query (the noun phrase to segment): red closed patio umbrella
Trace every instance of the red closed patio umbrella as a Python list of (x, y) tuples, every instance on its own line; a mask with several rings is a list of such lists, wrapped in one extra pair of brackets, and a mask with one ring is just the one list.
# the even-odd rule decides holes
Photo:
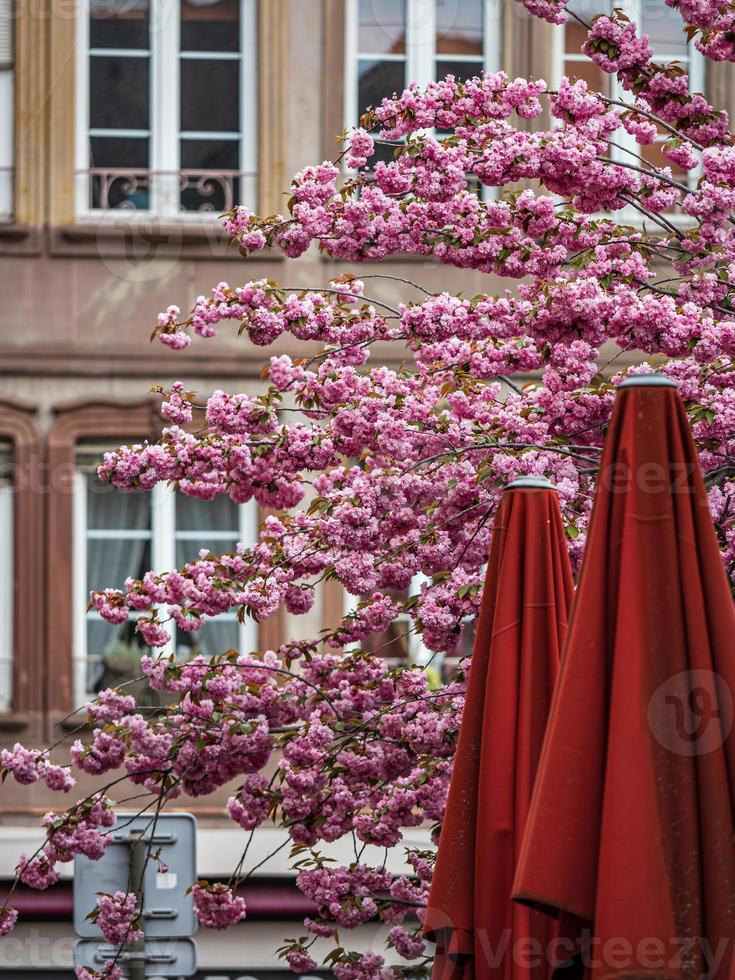
[(555, 925), (540, 913), (511, 903), (513, 876), (529, 805), (573, 594), (573, 583), (556, 492), (547, 480), (526, 477), (511, 484), (505, 491), (496, 517), (453, 772), (424, 927), (425, 934), (437, 944), (433, 976), (437, 980), (535, 977), (540, 980), (548, 975), (545, 958), (532, 948), (516, 951), (517, 940), (532, 939), (542, 949), (553, 935)]
[(590, 969), (595, 980), (653, 978), (728, 980), (731, 975), (735, 934), (735, 736), (732, 729), (735, 682), (735, 609), (710, 515), (696, 451), (676, 385), (661, 375), (639, 375), (621, 384), (607, 437), (569, 635), (551, 712), (514, 889), (516, 899), (561, 918), (559, 954), (583, 951), (575, 960)]

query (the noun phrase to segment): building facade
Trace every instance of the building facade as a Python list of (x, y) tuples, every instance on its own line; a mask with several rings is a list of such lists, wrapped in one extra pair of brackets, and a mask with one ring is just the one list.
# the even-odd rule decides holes
[[(338, 156), (337, 134), (357, 120), (360, 110), (403, 86), (453, 73), (463, 78), (486, 69), (556, 80), (565, 72), (608, 84), (578, 58), (579, 32), (531, 20), (514, 0), (0, 0), (0, 744), (55, 742), (80, 720), (73, 713), (94, 691), (128, 674), (140, 653), (130, 623), (114, 628), (86, 610), (89, 589), (117, 585), (148, 568), (166, 570), (206, 547), (222, 551), (238, 540), (253, 541), (262, 515), (252, 506), (198, 502), (162, 487), (150, 496), (121, 494), (100, 485), (93, 471), (104, 449), (157, 436), (162, 424), (150, 386), (180, 380), (203, 395), (215, 389), (257, 392), (264, 355), (229, 333), (177, 353), (147, 341), (158, 312), (173, 302), (185, 309), (217, 282), (271, 277), (291, 286), (318, 287), (345, 268), (312, 252), (295, 263), (270, 254), (244, 259), (226, 243), (216, 216), (236, 202), (268, 215), (284, 209), (289, 176), (308, 164)], [(219, 980), (255, 975), (279, 977), (283, 966), (270, 955), (305, 909), (283, 862), (261, 875), (247, 897), (252, 916), (223, 940), (201, 937), (202, 977)], [(22, 923), (16, 936), (0, 940), (0, 975), (48, 980), (71, 976), (71, 884), (67, 880), (43, 895), (20, 893)], [(656, 0), (625, 0), (626, 9), (651, 35), (658, 53), (686, 63), (694, 84), (723, 108), (735, 103), (731, 65), (705, 66), (684, 44), (675, 12)], [(335, 621), (345, 602), (340, 592), (328, 589), (303, 623), (276, 617), (254, 628), (226, 618), (203, 629), (194, 652), (213, 653), (230, 646), (267, 650), (298, 630), (310, 635)], [(9, 883), (18, 854), (36, 840), (38, 817), (54, 802), (37, 786), (21, 788), (7, 781), (0, 792), (0, 890)], [(226, 877), (241, 834), (223, 819), (224, 793), (184, 805), (200, 819), (200, 874)], [(486, 277), (406, 258), (370, 270), (453, 291), (493, 291)], [(404, 299), (401, 284), (387, 279), (380, 288), (388, 302)], [(172, 633), (170, 649), (187, 655), (187, 637)], [(358, 940), (366, 949), (376, 937), (367, 929)], [(273, 844), (264, 830), (258, 852)]]

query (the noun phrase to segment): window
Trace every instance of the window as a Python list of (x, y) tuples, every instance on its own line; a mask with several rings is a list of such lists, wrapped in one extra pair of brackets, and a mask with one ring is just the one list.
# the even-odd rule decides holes
[(345, 126), (354, 126), (368, 105), (377, 105), (383, 98), (401, 92), (410, 81), (422, 85), (451, 73), (461, 80), (479, 74), (482, 70), (493, 71), (499, 69), (501, 34), (499, 19), (501, 5), (479, 0), (347, 0)]
[[(385, 659), (391, 667), (420, 665), (425, 666), (432, 658), (433, 654), (425, 647), (421, 634), (414, 629), (412, 620), (408, 613), (401, 613), (385, 632), (370, 635), (361, 641), (349, 644), (347, 649), (363, 649)], [(400, 590), (381, 589), (396, 601), (403, 602), (410, 596), (419, 595), (422, 583), (427, 579), (420, 574), (413, 577), (408, 588)], [(348, 615), (357, 611), (363, 598), (350, 593), (344, 590), (344, 614)]]
[[(134, 616), (122, 625), (109, 624), (94, 611), (86, 611), (90, 591), (108, 587), (122, 587), (127, 576), (140, 577), (150, 568), (166, 571), (196, 558), (201, 548), (216, 554), (233, 552), (238, 542), (254, 543), (257, 538), (257, 508), (254, 501), (240, 507), (224, 496), (207, 503), (158, 485), (152, 493), (126, 493), (98, 480), (96, 473), (102, 450), (87, 450), (78, 454), (74, 506), (74, 624), (74, 672), (75, 704), (80, 705), (96, 690), (120, 683), (125, 676), (136, 673), (140, 655), (147, 651), (134, 630)], [(253, 620), (239, 624), (234, 611), (207, 622), (198, 632), (188, 633), (167, 624), (172, 639), (166, 651), (186, 660), (195, 655), (213, 656), (233, 647), (247, 652), (257, 647), (257, 631)]]
[(0, 566), (2, 570), (2, 578), (0, 582), (0, 711), (8, 711), (12, 705), (12, 678), (14, 570), (13, 563), (14, 542), (12, 459), (11, 448), (6, 444), (0, 444)]
[[(469, 621), (463, 623), (464, 628), (460, 650), (452, 656), (430, 650), (424, 643), (422, 634), (416, 631), (413, 621), (409, 613), (402, 611), (386, 631), (368, 636), (363, 641), (347, 644), (347, 650), (364, 650), (384, 659), (390, 668), (409, 667), (419, 667), (427, 672), (429, 688), (435, 689), (448, 682), (461, 657), (471, 652), (474, 635), (474, 623)], [(422, 574), (416, 574), (406, 590), (382, 590), (398, 601), (404, 601), (409, 597), (420, 595), (422, 584), (430, 580)], [(348, 615), (358, 610), (361, 599), (345, 590), (344, 595), (344, 614)]]
[(77, 211), (81, 216), (92, 217), (109, 210), (173, 217), (209, 212), (216, 215), (238, 203), (255, 207), (256, 135), (256, 0), (80, 0), (77, 40)]
[(13, 9), (12, 0), (0, 0), (0, 220), (9, 220), (13, 214), (13, 119), (14, 115), (13, 80), (14, 47), (13, 38)]
[[(654, 53), (654, 61), (665, 63), (676, 59), (688, 73), (691, 91), (702, 91), (704, 84), (704, 57), (687, 41), (681, 18), (677, 11), (656, 0), (632, 0), (625, 8), (625, 12), (636, 24), (640, 34), (648, 33)], [(554, 75), (553, 84), (557, 86), (562, 76), (583, 78), (591, 89), (612, 98), (630, 102), (632, 97), (620, 87), (615, 76), (605, 73), (580, 52), (587, 36), (586, 28), (571, 17), (567, 23), (555, 29)], [(656, 143), (649, 146), (639, 146), (632, 137), (619, 130), (614, 139), (618, 146), (611, 148), (611, 156), (615, 159), (632, 161), (630, 152), (641, 155), (644, 160), (655, 166), (671, 166), (674, 178), (683, 182), (695, 182), (698, 176), (695, 170), (686, 175), (663, 157), (660, 144), (671, 134), (661, 131)], [(570, 0), (566, 8), (573, 11), (585, 22), (590, 23), (595, 14), (609, 11), (616, 3), (604, 0)]]

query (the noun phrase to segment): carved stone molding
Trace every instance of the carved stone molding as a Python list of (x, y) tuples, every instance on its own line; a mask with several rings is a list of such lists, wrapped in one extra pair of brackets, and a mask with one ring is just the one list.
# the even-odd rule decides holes
[(14, 217), (17, 224), (39, 229), (43, 224), (46, 197), (45, 172), (46, 130), (45, 106), (49, 93), (49, 81), (47, 76), (46, 45), (48, 18), (45, 7), (47, 0), (25, 0), (16, 4), (15, 33), (15, 47), (14, 192), (15, 202)]
[(266, 215), (283, 210), (283, 193), (286, 189), (286, 108), (288, 77), (287, 43), (288, 39), (288, 0), (258, 0), (258, 200), (260, 213)]
[(137, 440), (154, 437), (158, 427), (155, 401), (152, 397), (136, 401), (113, 399), (79, 400), (54, 407), (56, 419), (50, 431), (47, 444), (48, 494), (47, 521), (48, 525), (44, 591), (48, 610), (45, 648), (46, 668), (46, 703), (49, 713), (66, 712), (72, 708), (73, 686), (73, 490), (77, 444), (86, 439), (118, 441)]
[(43, 706), (39, 696), (43, 674), (43, 632), (44, 622), (42, 565), (43, 561), (43, 486), (40, 436), (34, 420), (35, 406), (27, 403), (0, 398), (0, 438), (12, 445), (12, 468), (14, 488), (13, 504), (13, 629), (12, 716), (3, 720), (10, 721), (28, 711), (40, 712)]
[(345, 0), (323, 0), (323, 43), (322, 100), (323, 108), (322, 155), (324, 159), (333, 160), (339, 148), (335, 140), (344, 128), (345, 45), (346, 11)]

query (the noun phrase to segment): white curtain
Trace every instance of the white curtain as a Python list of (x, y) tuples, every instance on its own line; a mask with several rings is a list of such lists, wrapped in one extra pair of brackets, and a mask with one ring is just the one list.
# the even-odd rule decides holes
[[(149, 536), (139, 538), (87, 537), (87, 591), (109, 587), (122, 587), (127, 576), (140, 577), (150, 560)], [(131, 531), (144, 532), (150, 529), (150, 498), (148, 494), (123, 492), (101, 485), (93, 473), (86, 476), (87, 486), (87, 531)], [(118, 640), (131, 638), (132, 624), (112, 624), (102, 620), (89, 620), (87, 629), (88, 643), (87, 653), (90, 665), (90, 690), (97, 689), (105, 672), (103, 658), (104, 651)]]

